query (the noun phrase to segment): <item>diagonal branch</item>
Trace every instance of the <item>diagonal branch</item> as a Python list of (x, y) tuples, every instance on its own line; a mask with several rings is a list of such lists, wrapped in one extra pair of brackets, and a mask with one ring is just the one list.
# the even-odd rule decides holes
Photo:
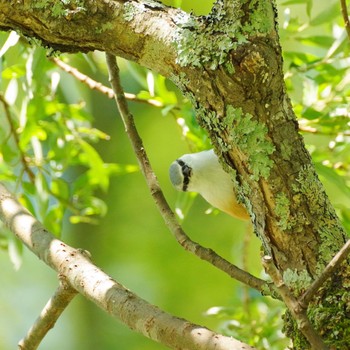
[(348, 14), (346, 0), (340, 0), (341, 6), (341, 10), (345, 26), (349, 40), (350, 40), (350, 25), (349, 16)]
[(123, 322), (130, 328), (173, 349), (212, 350), (253, 350), (254, 348), (235, 339), (217, 334), (207, 329), (171, 315), (150, 304), (114, 280), (95, 265), (79, 250), (72, 248), (56, 238), (43, 227), (7, 190), (4, 186), (0, 184), (0, 218), (11, 231), (35, 254), (48, 265), (66, 278), (67, 282), (77, 291), (89, 299), (113, 317)]
[(350, 240), (348, 240), (340, 250), (327, 265), (324, 270), (321, 274), (310, 286), (306, 291), (300, 298), (299, 302), (302, 307), (306, 309), (313, 297), (319, 289), (325, 282), (329, 278), (331, 277), (335, 270), (337, 270), (341, 264), (346, 258), (350, 252)]
[(116, 102), (123, 121), (125, 126), (126, 132), (130, 140), (144, 176), (153, 198), (166, 224), (178, 242), (188, 251), (196, 255), (200, 258), (209, 262), (226, 273), (233, 278), (261, 292), (261, 293), (270, 295), (273, 294), (273, 287), (265, 281), (260, 279), (237, 267), (224, 259), (212, 250), (204, 247), (190, 239), (179, 224), (174, 213), (167, 202), (161, 189), (155, 174), (153, 171), (141, 138), (136, 128), (133, 117), (128, 108), (119, 76), (119, 70), (115, 56), (106, 53), (106, 58), (110, 77), (110, 81), (116, 97)]
[[(83, 84), (87, 85), (90, 89), (99, 91), (110, 98), (114, 98), (114, 93), (112, 89), (108, 87), (86, 75), (82, 73), (77, 69), (57, 58), (53, 57), (49, 59), (67, 73), (71, 75)], [(154, 99), (142, 99), (137, 97), (137, 95), (130, 93), (125, 93), (125, 98), (130, 101), (145, 103), (151, 105), (155, 107), (163, 107), (162, 102)]]
[(45, 306), (40, 315), (28, 332), (26, 336), (18, 343), (19, 349), (28, 350), (33, 350), (37, 349), (43, 339), (49, 330), (54, 327), (56, 322), (64, 310), (75, 296), (78, 292), (69, 285), (63, 276), (59, 276), (60, 280), (59, 286), (53, 296), (48, 302)]

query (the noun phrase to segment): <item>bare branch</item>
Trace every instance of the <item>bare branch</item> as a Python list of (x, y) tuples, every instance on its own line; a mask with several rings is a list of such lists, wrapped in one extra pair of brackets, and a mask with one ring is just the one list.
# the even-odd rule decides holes
[(210, 350), (253, 350), (254, 348), (235, 339), (217, 334), (207, 329), (171, 315), (148, 303), (114, 280), (95, 265), (80, 251), (69, 246), (56, 238), (43, 227), (7, 190), (4, 186), (0, 184), (0, 218), (11, 231), (34, 253), (44, 262), (66, 278), (68, 283), (76, 290), (112, 316), (123, 322), (130, 328), (173, 349)]
[(203, 247), (199, 244), (193, 241), (188, 237), (179, 224), (174, 213), (167, 202), (161, 189), (156, 176), (152, 169), (151, 165), (141, 139), (136, 128), (133, 117), (128, 108), (127, 103), (124, 97), (124, 93), (120, 82), (119, 71), (115, 56), (110, 54), (106, 54), (107, 63), (110, 76), (110, 81), (116, 97), (116, 102), (128, 136), (130, 140), (152, 196), (166, 224), (178, 242), (188, 251), (196, 255), (200, 258), (209, 262), (213, 265), (225, 272), (233, 278), (259, 291), (264, 294), (273, 294), (273, 288), (265, 281), (255, 277), (245, 271), (240, 269), (226, 260), (210, 249)]
[(346, 0), (340, 0), (341, 5), (342, 15), (344, 20), (345, 28), (347, 32), (349, 39), (350, 41), (350, 25), (348, 13), (347, 8)]
[(336, 135), (345, 136), (350, 136), (350, 132), (346, 131), (342, 132), (336, 132), (332, 131), (325, 133), (311, 126), (305, 125), (301, 125), (299, 122), (299, 130), (303, 132), (314, 134), (329, 135), (333, 135), (338, 136)]
[(328, 348), (313, 327), (308, 318), (305, 310), (301, 308), (298, 302), (289, 289), (285, 284), (282, 277), (280, 273), (274, 264), (272, 258), (269, 256), (263, 256), (262, 261), (263, 265), (266, 271), (270, 276), (272, 280), (277, 288), (284, 302), (293, 316), (297, 323), (300, 330), (309, 342), (313, 350), (327, 350)]
[[(107, 96), (111, 99), (114, 98), (114, 93), (112, 89), (106, 86), (101, 83), (96, 81), (88, 76), (82, 73), (77, 69), (57, 58), (52, 57), (50, 60), (67, 73), (71, 75), (82, 83), (86, 84), (90, 89), (99, 91)], [(155, 107), (163, 107), (163, 105), (160, 101), (153, 99), (144, 99), (138, 98), (135, 94), (129, 93), (125, 93), (125, 98), (130, 101), (145, 103), (151, 105)]]
[(348, 240), (340, 250), (327, 265), (324, 270), (319, 277), (315, 280), (301, 297), (300, 296), (299, 302), (302, 307), (306, 309), (308, 305), (320, 287), (324, 284), (327, 279), (332, 277), (332, 275), (336, 269), (338, 269), (341, 264), (346, 258), (350, 252), (350, 240)]
[(69, 285), (63, 276), (60, 276), (60, 284), (52, 298), (48, 302), (45, 306), (40, 315), (28, 332), (26, 336), (18, 343), (19, 349), (26, 350), (33, 350), (37, 349), (43, 339), (49, 330), (54, 327), (56, 322), (64, 310), (69, 304), (74, 297), (78, 292)]

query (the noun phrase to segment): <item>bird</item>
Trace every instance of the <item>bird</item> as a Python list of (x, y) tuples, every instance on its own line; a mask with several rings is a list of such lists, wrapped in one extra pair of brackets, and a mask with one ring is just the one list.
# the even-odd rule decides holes
[(245, 221), (249, 219), (249, 215), (246, 209), (242, 204), (238, 202), (233, 189), (233, 183), (229, 174), (225, 172), (219, 162), (219, 160), (213, 149), (194, 153), (184, 154), (170, 165), (169, 172), (170, 180), (175, 189), (185, 192), (197, 192), (212, 206), (234, 217)]

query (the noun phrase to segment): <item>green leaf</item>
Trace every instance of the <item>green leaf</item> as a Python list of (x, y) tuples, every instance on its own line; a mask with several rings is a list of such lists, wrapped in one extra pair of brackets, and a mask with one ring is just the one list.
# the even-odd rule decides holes
[(334, 2), (332, 5), (326, 8), (320, 13), (310, 21), (310, 25), (314, 26), (318, 26), (325, 23), (329, 23), (338, 16), (340, 11), (339, 4), (338, 2)]
[(70, 195), (70, 191), (68, 183), (63, 179), (61, 178), (55, 178), (57, 179), (53, 179), (50, 184), (50, 189), (53, 195), (54, 194), (57, 198), (61, 198), (66, 200), (69, 199)]
[(295, 39), (304, 44), (316, 47), (323, 47), (328, 49), (334, 42), (334, 38), (330, 36), (326, 36), (316, 35), (316, 36), (296, 37)]
[(320, 176), (325, 178), (336, 186), (342, 194), (346, 196), (350, 199), (350, 189), (347, 184), (344, 178), (337, 173), (334, 169), (326, 166), (320, 163), (315, 163), (315, 167), (317, 171), (317, 172)]
[(79, 157), (83, 164), (88, 165), (90, 169), (86, 172), (88, 176), (90, 185), (98, 185), (103, 191), (107, 191), (109, 185), (109, 181), (108, 172), (100, 156), (96, 150), (92, 146), (80, 138), (79, 143), (83, 151)]
[(61, 233), (62, 222), (64, 214), (64, 209), (63, 205), (59, 204), (55, 204), (57, 205), (51, 205), (48, 211), (45, 216), (43, 224), (47, 229), (58, 237), (60, 237)]
[[(36, 212), (32, 201), (28, 195), (29, 194), (23, 193), (19, 199), (20, 203), (26, 207), (30, 212), (32, 215), (36, 216)], [(23, 183), (22, 184), (23, 186)]]
[(4, 69), (1, 74), (3, 79), (9, 79), (7, 80), (13, 79), (17, 79), (24, 76), (26, 72), (24, 64), (15, 64), (17, 65), (13, 65)]
[(16, 45), (19, 40), (20, 36), (14, 31), (11, 31), (7, 39), (4, 43), (0, 50), (0, 58), (12, 47)]
[(314, 120), (319, 118), (323, 116), (323, 113), (318, 111), (311, 107), (308, 107), (302, 112), (302, 116), (307, 119), (310, 120)]

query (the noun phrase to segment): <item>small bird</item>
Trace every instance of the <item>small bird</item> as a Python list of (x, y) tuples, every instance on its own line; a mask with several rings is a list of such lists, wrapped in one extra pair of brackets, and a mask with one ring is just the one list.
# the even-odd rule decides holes
[(173, 185), (177, 190), (182, 191), (197, 192), (211, 205), (232, 216), (244, 220), (250, 219), (248, 213), (243, 204), (239, 204), (233, 190), (233, 184), (229, 174), (225, 172), (219, 162), (218, 158), (212, 149), (196, 153), (186, 154), (182, 156), (173, 162), (170, 167), (169, 172), (170, 179)]

